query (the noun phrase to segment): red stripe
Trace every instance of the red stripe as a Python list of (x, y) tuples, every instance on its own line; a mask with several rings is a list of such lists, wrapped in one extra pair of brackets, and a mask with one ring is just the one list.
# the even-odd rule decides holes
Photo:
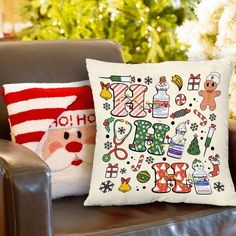
[(43, 136), (45, 132), (41, 132), (41, 131), (39, 132), (33, 132), (17, 135), (15, 138), (17, 143), (22, 144), (30, 142), (39, 142)]
[(81, 110), (90, 109), (94, 109), (94, 103), (92, 93), (91, 87), (89, 86), (83, 86), (85, 87), (80, 87), (82, 88), (77, 95), (77, 97), (75, 101), (69, 106), (68, 107), (66, 110)]
[(7, 104), (8, 105), (13, 103), (27, 100), (32, 99), (38, 98), (42, 98), (59, 97), (72, 96), (74, 95), (79, 96), (82, 90), (80, 89), (85, 88), (90, 86), (84, 86), (82, 87), (77, 88), (72, 87), (66, 88), (35, 88), (27, 89), (22, 91), (16, 92), (11, 92), (7, 94), (5, 94), (5, 100)]
[(66, 109), (60, 108), (50, 108), (46, 109), (39, 109), (31, 110), (19, 113), (12, 115), (9, 116), (10, 122), (11, 122), (11, 126), (13, 126), (26, 121), (35, 120), (51, 119), (55, 119)]
[[(116, 98), (120, 97), (121, 94), (123, 95), (125, 90), (126, 91), (127, 90), (127, 86), (123, 86), (121, 88), (119, 88), (119, 91), (115, 91), (117, 93), (115, 95)], [(123, 94), (122, 93), (123, 93)]]

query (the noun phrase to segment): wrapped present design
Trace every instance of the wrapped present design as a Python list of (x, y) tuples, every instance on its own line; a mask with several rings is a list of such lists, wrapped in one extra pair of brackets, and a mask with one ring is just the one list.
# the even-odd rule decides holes
[(110, 163), (109, 162), (107, 169), (106, 167), (106, 172), (105, 177), (108, 178), (116, 178), (118, 174), (118, 170), (119, 170), (118, 164), (113, 165)]
[(200, 74), (199, 74), (196, 76), (195, 76), (192, 74), (190, 74), (190, 77), (188, 81), (188, 85), (187, 89), (190, 91), (199, 90), (200, 84), (200, 83), (201, 77), (200, 79)]

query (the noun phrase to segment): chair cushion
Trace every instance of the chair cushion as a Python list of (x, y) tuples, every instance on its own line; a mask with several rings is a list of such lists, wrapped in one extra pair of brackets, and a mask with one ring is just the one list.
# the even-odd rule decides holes
[(193, 236), (198, 235), (235, 235), (236, 231), (236, 207), (222, 207), (206, 205), (202, 205), (159, 203), (153, 203), (144, 205), (132, 206), (97, 207), (84, 207), (83, 204), (85, 197), (81, 197), (74, 197), (64, 198), (53, 201), (53, 211), (54, 231), (55, 235), (77, 235), (81, 234), (98, 235), (112, 235), (116, 234), (123, 235), (163, 235), (167, 236), (182, 235), (180, 236), (189, 235)]

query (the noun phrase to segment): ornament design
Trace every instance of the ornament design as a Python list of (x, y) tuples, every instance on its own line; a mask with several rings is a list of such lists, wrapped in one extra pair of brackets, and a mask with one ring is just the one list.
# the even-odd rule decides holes
[(147, 171), (140, 171), (137, 175), (137, 180), (141, 183), (147, 183), (150, 179), (151, 177), (149, 172)]

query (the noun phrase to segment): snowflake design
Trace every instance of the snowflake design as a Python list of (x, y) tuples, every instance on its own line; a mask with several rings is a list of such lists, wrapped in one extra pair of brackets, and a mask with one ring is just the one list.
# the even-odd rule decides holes
[(127, 169), (125, 168), (121, 168), (120, 172), (121, 174), (125, 174), (127, 171)]
[(220, 182), (215, 182), (214, 185), (214, 189), (219, 192), (225, 191), (224, 190), (224, 185)]
[(106, 102), (106, 103), (103, 104), (103, 108), (107, 111), (110, 110), (110, 104)]
[(119, 127), (118, 129), (118, 133), (121, 134), (125, 134), (125, 128), (123, 127)]
[(151, 77), (148, 76), (144, 79), (145, 83), (145, 84), (149, 85), (152, 84), (153, 80)]
[(115, 183), (113, 183), (109, 180), (107, 181), (105, 181), (101, 183), (99, 190), (104, 193), (107, 193), (113, 190), (114, 184)]
[(212, 113), (213, 114), (210, 114), (209, 118), (211, 121), (215, 121), (216, 119), (216, 114)]
[(197, 131), (198, 129), (198, 124), (197, 123), (193, 123), (190, 125), (190, 129), (193, 131)]
[(108, 150), (112, 148), (112, 143), (108, 141), (104, 143), (104, 148)]
[(146, 156), (146, 161), (148, 164), (152, 164), (154, 162), (154, 158), (151, 156), (147, 157)]

